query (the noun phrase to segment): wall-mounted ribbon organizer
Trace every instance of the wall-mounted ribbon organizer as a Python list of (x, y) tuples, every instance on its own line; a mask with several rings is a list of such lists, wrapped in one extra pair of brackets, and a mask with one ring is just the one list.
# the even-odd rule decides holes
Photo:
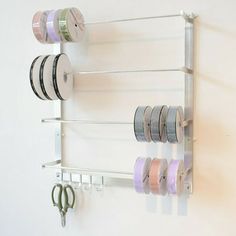
[[(142, 106), (138, 107), (134, 115), (134, 122), (128, 121), (96, 120), (74, 119), (65, 119), (63, 114), (66, 101), (56, 101), (55, 104), (56, 109), (55, 114), (55, 118), (42, 119), (42, 123), (53, 123), (56, 127), (55, 137), (56, 151), (56, 160), (42, 165), (43, 168), (56, 169), (57, 177), (62, 181), (76, 182), (83, 185), (83, 176), (89, 176), (89, 183), (93, 184), (93, 177), (101, 177), (101, 185), (104, 185), (106, 178), (126, 179), (133, 180), (136, 191), (146, 193), (150, 192), (164, 195), (167, 192), (171, 194), (178, 194), (181, 192), (192, 193), (193, 148), (193, 112), (194, 90), (193, 58), (194, 49), (193, 39), (195, 15), (181, 12), (179, 14), (145, 17), (87, 23), (82, 21), (83, 27), (78, 29), (78, 31), (84, 30), (84, 26), (97, 25), (101, 25), (122, 23), (137, 21), (146, 21), (154, 19), (168, 18), (182, 18), (184, 22), (184, 66), (177, 68), (130, 69), (120, 70), (116, 69), (107, 70), (79, 71), (78, 74), (85, 75), (95, 75), (141, 73), (167, 73), (178, 72), (183, 74), (184, 84), (184, 106), (173, 106), (159, 105), (152, 108), (148, 106)], [(63, 147), (63, 129), (67, 124), (94, 125), (133, 125), (135, 133), (136, 140), (142, 142), (166, 142), (173, 143), (184, 142), (184, 157), (180, 160), (172, 160), (168, 162), (164, 159), (138, 158), (133, 164), (134, 168), (134, 172), (117, 171), (113, 171), (101, 169), (70, 167), (62, 165), (64, 156)], [(59, 37), (55, 41), (61, 43), (55, 46), (55, 53), (65, 53), (64, 43), (67, 41), (73, 41), (62, 28), (62, 32), (67, 40), (64, 40)], [(40, 41), (46, 40), (38, 34), (36, 38)], [(64, 76), (72, 76), (70, 69)], [(182, 180), (183, 186), (183, 191), (179, 185)], [(38, 28), (34, 31), (38, 33)], [(160, 180), (155, 182), (156, 178)], [(79, 38), (74, 36), (75, 39)]]

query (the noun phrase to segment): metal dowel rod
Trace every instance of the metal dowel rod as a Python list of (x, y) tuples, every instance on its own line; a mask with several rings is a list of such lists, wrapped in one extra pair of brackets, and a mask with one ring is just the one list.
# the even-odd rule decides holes
[(134, 123), (132, 122), (128, 122), (112, 121), (100, 121), (84, 120), (62, 120), (57, 118), (53, 119), (54, 118), (51, 118), (47, 119), (42, 119), (42, 123), (71, 123), (88, 124), (96, 124), (100, 125), (98, 124), (105, 125), (131, 125)]
[[(43, 123), (72, 123), (87, 124), (104, 125), (133, 125), (133, 122), (123, 121), (104, 121), (86, 120), (65, 120), (58, 118), (45, 118), (40, 121)], [(184, 127), (188, 126), (189, 122), (191, 122), (191, 120), (184, 120), (182, 126)]]
[(102, 24), (117, 23), (133, 21), (144, 20), (156, 19), (161, 18), (166, 18), (179, 17), (183, 17), (184, 19), (187, 18), (188, 20), (189, 16), (183, 12), (178, 13), (180, 14), (173, 14), (165, 15), (153, 16), (143, 17), (129, 18), (113, 20), (98, 21), (94, 22), (86, 22), (85, 25), (93, 25)]
[(180, 68), (161, 69), (145, 69), (127, 70), (104, 70), (98, 71), (100, 70), (92, 71), (81, 71), (75, 74), (82, 75), (101, 74), (113, 74), (130, 73), (144, 73), (161, 72), (183, 72), (189, 74), (193, 73), (192, 72), (192, 70), (188, 68), (184, 67), (182, 67)]
[[(76, 173), (74, 174), (86, 175), (90, 176), (90, 180), (92, 176), (97, 176), (113, 178), (126, 179), (133, 179), (133, 173), (131, 172), (119, 171), (101, 170), (96, 169), (82, 168), (68, 167), (62, 166), (55, 162), (50, 162), (43, 165), (41, 166), (44, 168), (53, 169), (57, 169), (62, 171), (65, 173), (67, 172), (71, 174)], [(191, 173), (191, 169), (186, 169), (183, 173), (184, 176), (186, 176), (190, 174)]]

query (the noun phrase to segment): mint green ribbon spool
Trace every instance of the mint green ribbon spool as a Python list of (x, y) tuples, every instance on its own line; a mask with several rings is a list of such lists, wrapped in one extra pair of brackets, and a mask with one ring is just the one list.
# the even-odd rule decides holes
[(72, 41), (72, 38), (69, 32), (68, 26), (67, 21), (68, 23), (68, 17), (69, 9), (63, 9), (59, 17), (59, 31), (60, 33), (66, 41)]
[(84, 21), (83, 15), (81, 13), (77, 8), (68, 8), (61, 11), (59, 18), (59, 31), (61, 35), (65, 41), (74, 42), (75, 42), (79, 41), (82, 37), (84, 33), (85, 30)]

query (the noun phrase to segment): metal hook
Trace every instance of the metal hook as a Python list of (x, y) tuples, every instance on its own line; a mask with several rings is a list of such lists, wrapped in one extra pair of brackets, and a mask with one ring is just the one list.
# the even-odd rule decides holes
[(63, 171), (61, 171), (60, 176), (60, 182), (63, 183)]
[(93, 180), (92, 178), (94, 177), (90, 176), (89, 177), (89, 188), (90, 190), (92, 188), (92, 184)]
[(79, 175), (79, 180), (77, 177), (75, 182), (74, 180), (73, 182), (75, 186), (74, 187), (74, 188), (80, 190), (82, 187), (82, 175), (81, 174), (77, 174), (78, 177)]
[(82, 180), (82, 175), (80, 173), (80, 178), (79, 187), (81, 188), (83, 183)]
[(99, 192), (103, 190), (104, 184), (104, 176), (102, 176), (101, 179), (101, 183), (100, 184), (96, 184), (96, 191)]
[(73, 182), (72, 179), (72, 173), (69, 173), (69, 183), (71, 186)]
[(89, 190), (90, 191), (92, 187), (92, 177), (93, 176), (89, 175), (89, 182), (85, 183), (84, 184), (84, 190), (88, 191)]

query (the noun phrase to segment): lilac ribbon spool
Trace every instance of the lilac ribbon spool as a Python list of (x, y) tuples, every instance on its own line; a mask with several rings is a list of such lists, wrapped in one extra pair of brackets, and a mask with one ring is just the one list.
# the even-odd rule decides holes
[(150, 192), (149, 187), (149, 178), (148, 173), (149, 175), (149, 170), (151, 162), (151, 158), (144, 158), (138, 157), (135, 163), (134, 170), (134, 185), (136, 192), (140, 193), (144, 193), (148, 194)]
[(173, 194), (180, 195), (183, 191), (183, 187), (184, 183), (183, 181), (184, 175), (183, 177), (184, 171), (184, 164), (182, 160), (171, 160), (171, 161), (168, 168), (167, 181), (167, 186), (168, 192), (169, 194)]
[(53, 10), (49, 12), (47, 19), (47, 23), (46, 25), (49, 38), (54, 42), (60, 42), (61, 40), (60, 36), (59, 35), (59, 25), (58, 20), (59, 14), (61, 10), (56, 10), (58, 11)]

